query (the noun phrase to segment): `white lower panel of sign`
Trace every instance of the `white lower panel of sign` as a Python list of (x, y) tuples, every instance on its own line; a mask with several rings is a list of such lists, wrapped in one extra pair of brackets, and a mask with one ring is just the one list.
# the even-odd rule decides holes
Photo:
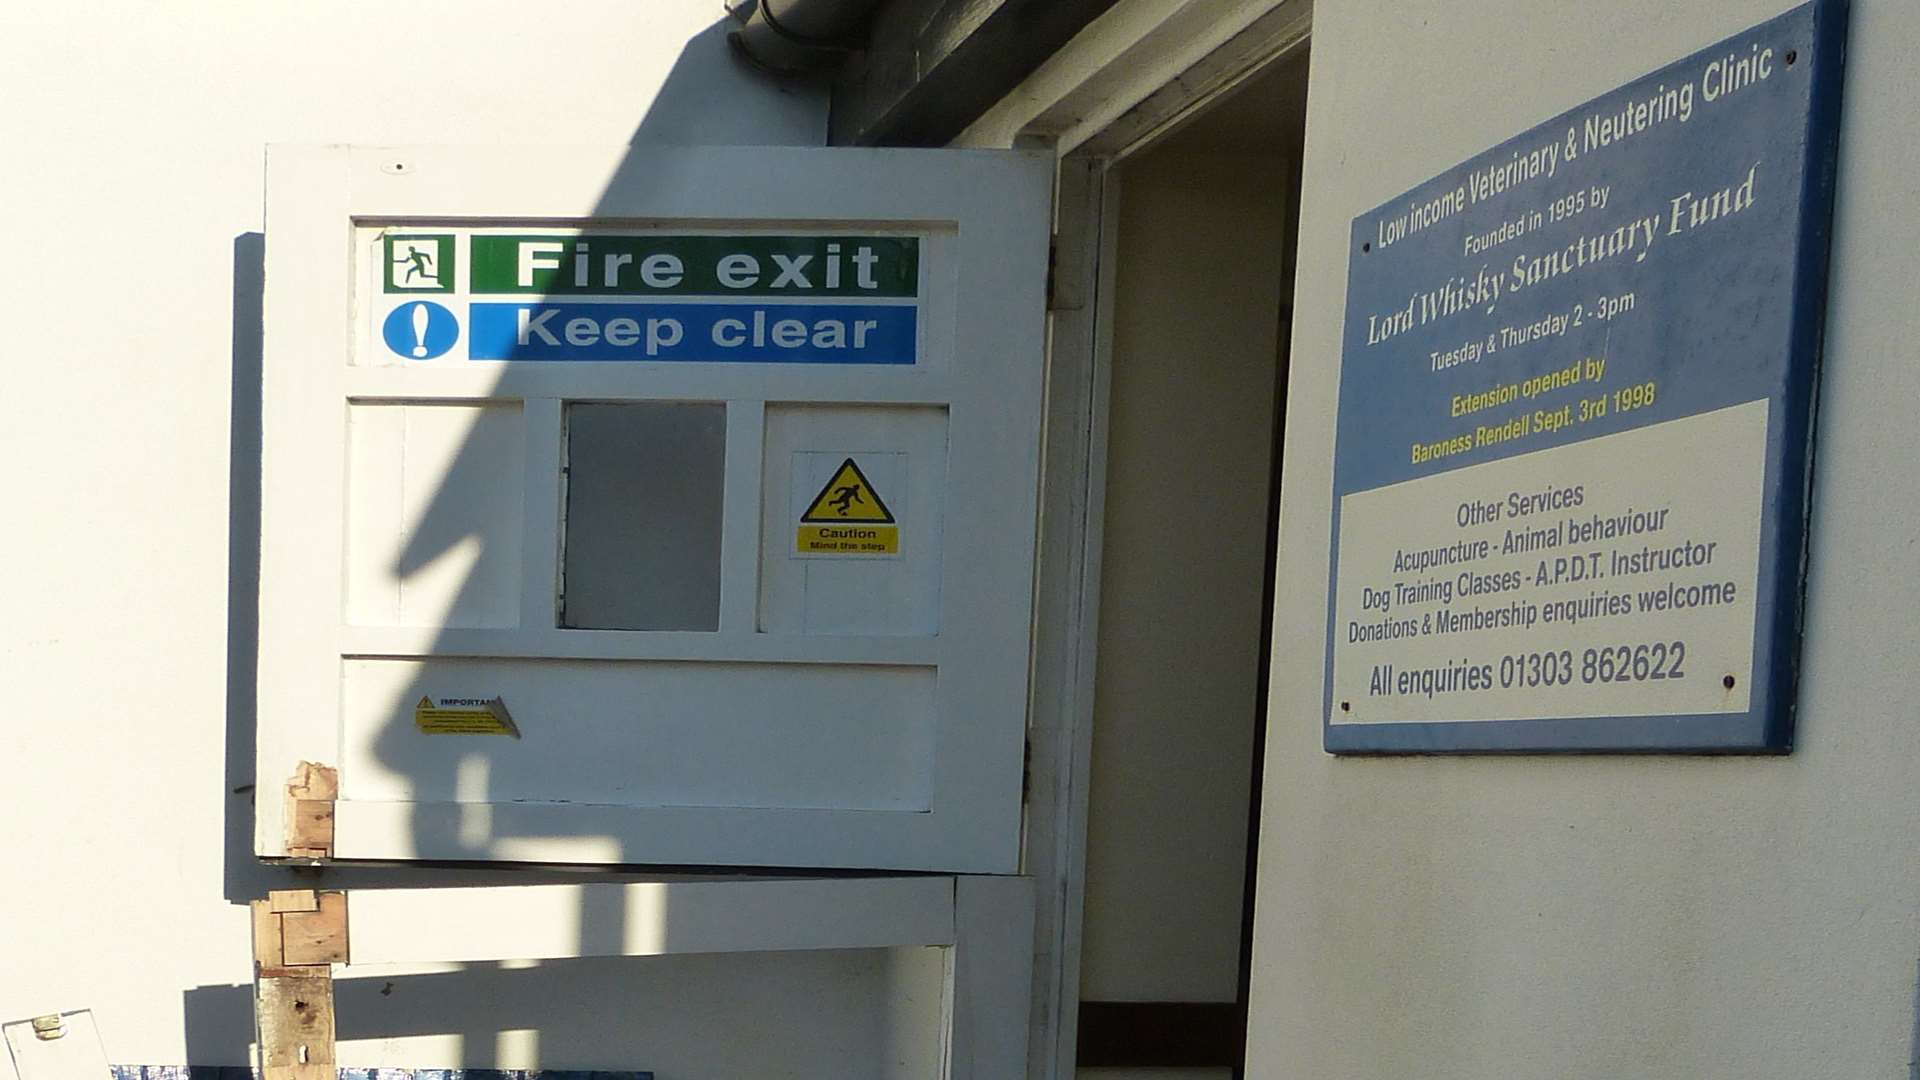
[(1444, 722), (1740, 713), (1749, 709), (1759, 537), (1768, 403), (1763, 400), (1345, 496), (1341, 503), (1330, 721), (1335, 724)]

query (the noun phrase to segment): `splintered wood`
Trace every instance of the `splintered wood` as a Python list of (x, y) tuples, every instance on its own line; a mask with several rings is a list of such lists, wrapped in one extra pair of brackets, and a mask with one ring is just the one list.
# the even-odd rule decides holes
[(336, 1080), (333, 982), (330, 964), (348, 962), (347, 901), (346, 893), (283, 889), (251, 904), (255, 965), (256, 1009), (263, 1080)]
[(286, 803), (286, 843), (288, 856), (292, 858), (325, 859), (331, 857), (334, 841), (334, 802), (338, 796), (338, 777), (336, 769), (310, 762), (301, 762), (287, 786)]

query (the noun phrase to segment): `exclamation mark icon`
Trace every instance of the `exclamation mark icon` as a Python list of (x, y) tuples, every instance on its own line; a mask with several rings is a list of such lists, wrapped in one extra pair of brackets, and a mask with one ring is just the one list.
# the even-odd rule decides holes
[(428, 306), (421, 302), (416, 302), (411, 313), (411, 328), (415, 344), (411, 350), (414, 358), (425, 358), (429, 352), (425, 343), (430, 317)]
[(389, 310), (380, 327), (381, 339), (393, 355), (418, 360), (432, 359), (447, 353), (457, 342), (460, 336), (460, 328), (457, 318), (443, 305), (429, 301), (411, 301), (397, 304)]

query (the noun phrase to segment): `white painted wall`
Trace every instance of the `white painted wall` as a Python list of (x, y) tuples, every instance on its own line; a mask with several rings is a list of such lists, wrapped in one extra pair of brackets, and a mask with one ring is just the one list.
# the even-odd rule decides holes
[[(6, 500), (0, 539), (0, 686), (9, 714), (0, 772), (0, 1019), (92, 1007), (112, 1063), (243, 1065), (251, 1032), (247, 899), (290, 880), (251, 863), (249, 794), (232, 789), (251, 780), (254, 529), (262, 157), (265, 143), (823, 143), (825, 94), (776, 86), (740, 68), (725, 48), (720, 0), (304, 4), (122, 2), (9, 5), (0, 17), (0, 202), (12, 219), (14, 255), (0, 269), (6, 414), (0, 433)], [(600, 961), (409, 978), (353, 979), (341, 985), (342, 1058), (347, 1064), (651, 1068), (672, 1077), (932, 1075), (940, 963), (914, 951)], [(332, 873), (329, 886), (420, 880), (409, 873)]]
[(1920, 581), (1913, 571), (1920, 506), (1912, 409), (1920, 394), (1914, 279), (1920, 275), (1919, 79), (1911, 63), (1920, 11), (1910, 0), (1855, 0), (1849, 50), (1825, 369), (1820, 405), (1798, 747), (1789, 758), (1496, 758), (1336, 760), (1319, 749), (1331, 456), (1350, 219), (1477, 151), (1668, 61), (1785, 10), (1781, 0), (1688, 4), (1635, 0), (1600, 6), (1568, 0), (1326, 0), (1316, 6), (1304, 176), (1298, 306), (1285, 447), (1274, 670), (1262, 829), (1250, 1077), (1778, 1078), (1908, 1076), (1915, 1047), (1916, 957), (1920, 955), (1919, 732), (1913, 701)]

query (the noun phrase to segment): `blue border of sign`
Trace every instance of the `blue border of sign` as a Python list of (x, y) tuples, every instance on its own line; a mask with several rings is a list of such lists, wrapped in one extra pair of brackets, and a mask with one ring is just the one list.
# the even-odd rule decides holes
[[(1336, 441), (1322, 721), (1324, 749), (1344, 754), (1544, 753), (1784, 753), (1792, 748), (1803, 611), (1815, 412), (1825, 314), (1848, 8), (1847, 0), (1816, 0), (1689, 55), (1519, 134), (1354, 220), (1349, 272), (1347, 342), (1352, 342), (1364, 225), (1444, 178), (1529, 143), (1611, 98), (1627, 99), (1681, 69), (1761, 34), (1807, 33), (1808, 86), (1785, 358), (1771, 401), (1763, 498), (1759, 595), (1756, 612), (1753, 696), (1747, 713), (1415, 723), (1334, 724), (1333, 666), (1340, 497), (1378, 485), (1342, 484), (1341, 447)], [(1341, 435), (1346, 431), (1351, 350), (1343, 351)]]

